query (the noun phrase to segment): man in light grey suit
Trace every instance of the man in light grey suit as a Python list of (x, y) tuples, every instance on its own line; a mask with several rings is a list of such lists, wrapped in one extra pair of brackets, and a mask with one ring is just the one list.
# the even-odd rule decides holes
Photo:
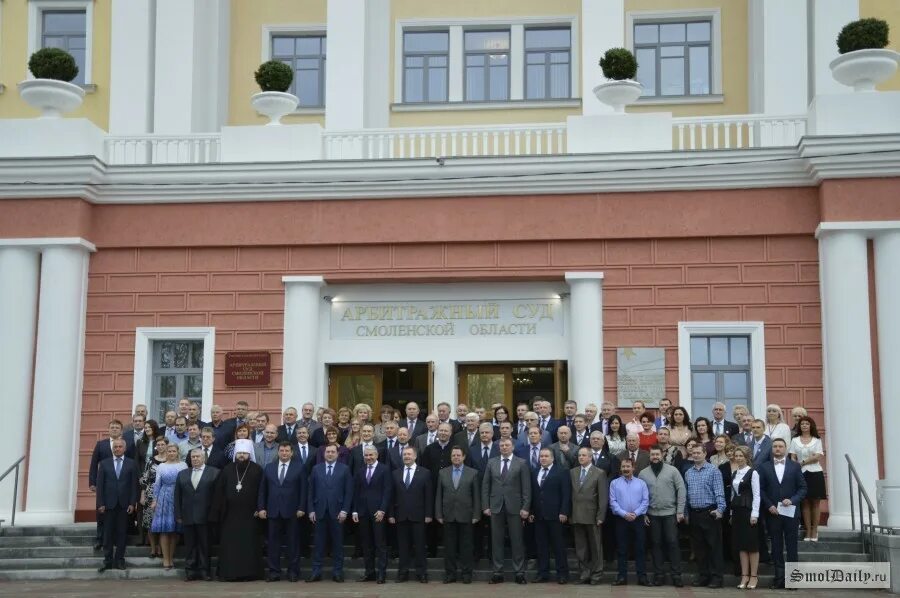
[(445, 574), (444, 583), (455, 583), (459, 570), (462, 583), (467, 584), (471, 583), (472, 577), (474, 547), (473, 542), (474, 524), (481, 519), (481, 490), (478, 483), (478, 471), (463, 464), (466, 454), (463, 447), (457, 446), (451, 449), (451, 466), (440, 470), (436, 490), (435, 519), (444, 526)]
[(278, 433), (276, 424), (266, 424), (263, 434), (263, 440), (254, 444), (255, 458), (255, 462), (263, 468), (268, 464), (274, 461), (278, 458), (278, 444), (277, 439)]
[(609, 490), (607, 476), (605, 470), (592, 466), (592, 452), (588, 447), (581, 447), (578, 452), (578, 466), (570, 471), (572, 486), (572, 513), (569, 520), (574, 538), (576, 554), (579, 565), (579, 583), (584, 584), (597, 585), (601, 583), (603, 570), (601, 527), (607, 512)]
[(505, 438), (499, 441), (500, 456), (490, 459), (483, 479), (481, 500), (485, 515), (491, 517), (491, 526), (493, 573), (490, 584), (503, 583), (504, 545), (505, 534), (509, 534), (516, 583), (525, 585), (524, 562), (523, 521), (529, 517), (531, 498), (530, 467), (524, 460), (513, 455), (513, 441)]
[(412, 441), (414, 443), (417, 450), (417, 455), (423, 455), (428, 445), (429, 445), (437, 440), (437, 433), (439, 421), (435, 414), (431, 414), (426, 417), (425, 423), (426, 430)]

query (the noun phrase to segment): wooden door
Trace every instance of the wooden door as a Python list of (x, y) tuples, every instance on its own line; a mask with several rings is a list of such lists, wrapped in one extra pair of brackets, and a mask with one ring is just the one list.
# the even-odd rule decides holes
[(372, 409), (373, 414), (379, 414), (382, 405), (383, 375), (382, 368), (375, 366), (329, 366), (329, 403), (331, 408), (335, 410), (345, 406), (352, 410), (357, 404), (362, 403), (369, 405)]
[(458, 402), (466, 404), (472, 412), (476, 407), (482, 407), (490, 413), (492, 404), (501, 403), (511, 410), (513, 391), (512, 367), (507, 365), (477, 365), (458, 365)]

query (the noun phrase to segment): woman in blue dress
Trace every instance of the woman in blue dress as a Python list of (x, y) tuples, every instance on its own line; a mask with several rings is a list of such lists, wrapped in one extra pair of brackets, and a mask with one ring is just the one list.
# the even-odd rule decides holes
[(165, 462), (158, 465), (153, 490), (154, 501), (151, 506), (154, 512), (150, 532), (160, 534), (160, 544), (162, 549), (163, 565), (166, 570), (170, 570), (174, 567), (173, 559), (178, 535), (181, 531), (181, 527), (175, 519), (174, 496), (175, 483), (179, 472), (188, 467), (179, 457), (179, 447), (173, 443), (167, 446)]

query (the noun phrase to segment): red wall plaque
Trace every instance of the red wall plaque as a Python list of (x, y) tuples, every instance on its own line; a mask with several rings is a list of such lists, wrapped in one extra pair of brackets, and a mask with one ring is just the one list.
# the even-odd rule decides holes
[(231, 387), (261, 387), (270, 385), (271, 361), (271, 354), (267, 351), (239, 351), (225, 353), (225, 385)]

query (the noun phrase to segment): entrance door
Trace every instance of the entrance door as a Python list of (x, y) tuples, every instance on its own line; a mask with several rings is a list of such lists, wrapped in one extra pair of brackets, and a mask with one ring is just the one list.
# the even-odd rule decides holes
[(500, 403), (511, 409), (512, 405), (513, 389), (512, 368), (508, 366), (484, 364), (480, 365), (458, 365), (458, 401), (467, 405), (471, 412), (480, 407), (487, 411), (491, 413), (493, 404)]
[(458, 401), (467, 405), (471, 410), (481, 406), (490, 412), (492, 404), (499, 403), (505, 405), (512, 413), (516, 404), (523, 402), (532, 405), (535, 398), (540, 397), (551, 402), (554, 406), (554, 414), (562, 413), (562, 403), (565, 399), (566, 371), (566, 362), (561, 361), (553, 363), (483, 364), (467, 364), (458, 366)]
[(352, 410), (357, 404), (362, 403), (369, 405), (377, 418), (382, 405), (383, 375), (382, 368), (370, 366), (330, 366), (329, 371), (329, 402), (332, 409), (337, 410), (342, 407), (347, 407)]

